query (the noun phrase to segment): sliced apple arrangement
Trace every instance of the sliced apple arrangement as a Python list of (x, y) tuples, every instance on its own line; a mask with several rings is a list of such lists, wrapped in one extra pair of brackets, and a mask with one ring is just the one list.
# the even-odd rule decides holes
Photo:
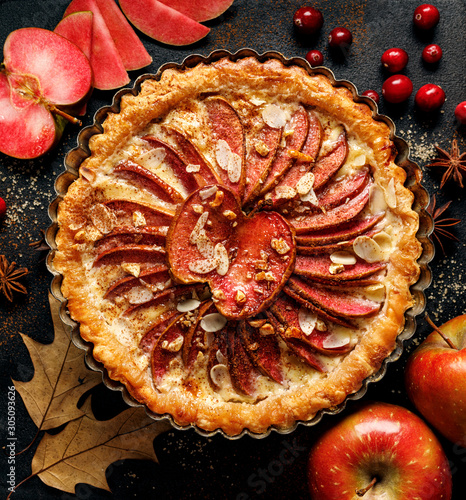
[(22, 159), (35, 158), (47, 152), (60, 138), (67, 121), (78, 122), (69, 114), (79, 111), (92, 90), (92, 72), (88, 59), (78, 47), (61, 36), (52, 32), (37, 28), (25, 28), (14, 31), (7, 37), (4, 47), (4, 59), (0, 72), (0, 106), (2, 117), (0, 121), (0, 151), (10, 156)]

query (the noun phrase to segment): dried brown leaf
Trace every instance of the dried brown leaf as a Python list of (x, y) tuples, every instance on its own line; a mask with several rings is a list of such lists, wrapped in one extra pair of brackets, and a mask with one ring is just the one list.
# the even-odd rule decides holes
[(22, 334), (23, 340), (30, 354), (34, 367), (34, 376), (29, 382), (14, 381), (16, 389), (20, 394), (33, 421), (40, 430), (46, 430), (57, 427), (69, 421), (82, 417), (83, 411), (77, 407), (77, 403), (82, 394), (102, 381), (102, 375), (87, 368), (84, 361), (84, 351), (74, 346), (64, 325), (59, 316), (60, 302), (49, 293), (49, 298), (55, 335), (54, 340), (51, 344), (41, 344)]
[(32, 475), (38, 475), (43, 482), (50, 486), (73, 494), (77, 483), (85, 483), (103, 489), (110, 490), (105, 475), (106, 468), (115, 461), (125, 459), (142, 459), (158, 462), (153, 447), (153, 440), (159, 434), (171, 428), (170, 423), (163, 421), (155, 421), (149, 417), (141, 407), (127, 409), (112, 419), (103, 421), (96, 420), (90, 406), (90, 398), (83, 406), (84, 415), (80, 418), (69, 423), (62, 432), (55, 435), (46, 434), (39, 444), (32, 462)]

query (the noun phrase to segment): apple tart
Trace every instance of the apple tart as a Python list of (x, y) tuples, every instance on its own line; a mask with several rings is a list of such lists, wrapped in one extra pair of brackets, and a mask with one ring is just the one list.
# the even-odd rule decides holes
[(414, 303), (409, 287), (418, 280), (421, 246), (416, 237), (419, 215), (412, 209), (413, 193), (404, 186), (406, 172), (394, 163), (396, 152), (387, 123), (376, 120), (367, 104), (355, 102), (348, 88), (336, 86), (325, 76), (273, 58), (262, 61), (250, 56), (235, 61), (225, 58), (191, 67), (168, 67), (159, 77), (144, 80), (138, 93), (123, 95), (119, 113), (109, 113), (103, 124), (103, 132), (90, 137), (90, 152), (59, 206), (54, 267), (63, 276), (62, 289), (71, 317), (80, 324), (80, 336), (93, 344), (93, 357), (103, 364), (111, 378), (124, 384), (132, 396), (156, 415), (169, 415), (178, 426), (193, 425), (205, 432), (220, 430), (232, 437), (246, 430), (260, 434), (271, 428), (286, 430), (300, 421), (309, 421), (321, 410), (335, 407), (360, 388), (366, 378), (378, 371), (403, 329), (405, 311)]

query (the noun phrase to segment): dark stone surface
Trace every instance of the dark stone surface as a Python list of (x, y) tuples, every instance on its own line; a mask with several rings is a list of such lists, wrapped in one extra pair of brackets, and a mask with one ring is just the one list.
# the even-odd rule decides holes
[[(419, 33), (412, 27), (412, 11), (421, 2), (396, 0), (356, 1), (323, 0), (312, 3), (323, 11), (325, 22), (321, 33), (311, 41), (300, 40), (293, 31), (292, 18), (295, 10), (305, 4), (298, 0), (235, 0), (233, 6), (218, 19), (207, 23), (212, 29), (208, 37), (193, 46), (180, 48), (165, 46), (140, 35), (153, 59), (152, 65), (143, 71), (131, 73), (132, 80), (144, 72), (156, 72), (159, 66), (168, 61), (181, 62), (188, 54), (199, 53), (205, 55), (216, 49), (236, 50), (248, 46), (259, 52), (276, 50), (288, 57), (304, 56), (309, 49), (318, 47), (324, 54), (324, 64), (334, 71), (337, 78), (352, 81), (361, 92), (370, 88), (380, 91), (385, 76), (380, 64), (381, 53), (390, 47), (399, 46), (408, 50), (410, 61), (405, 72), (413, 81), (415, 91), (425, 83), (437, 83), (445, 89), (447, 100), (441, 112), (427, 118), (414, 110), (414, 95), (405, 103), (395, 106), (381, 102), (380, 111), (395, 120), (398, 134), (411, 144), (411, 158), (423, 167), (435, 156), (434, 143), (449, 149), (452, 138), (457, 137), (462, 150), (466, 149), (465, 130), (456, 124), (453, 113), (456, 104), (466, 99), (465, 77), (466, 47), (466, 6), (463, 0), (439, 0), (435, 2), (441, 13), (441, 22), (430, 34)], [(160, 464), (131, 460), (115, 463), (106, 472), (112, 493), (79, 484), (75, 495), (66, 494), (43, 484), (37, 477), (19, 487), (13, 499), (143, 499), (255, 499), (308, 498), (305, 470), (308, 451), (314, 440), (335, 418), (328, 417), (315, 428), (300, 427), (288, 436), (274, 434), (263, 440), (244, 438), (231, 442), (219, 436), (207, 439), (199, 436), (193, 431), (173, 431), (160, 436), (153, 442)], [(13, 305), (0, 296), (0, 357), (1, 369), (0, 406), (0, 435), (2, 450), (6, 443), (5, 430), (8, 386), (15, 380), (30, 380), (33, 375), (32, 362), (18, 332), (44, 343), (52, 342), (53, 334), (47, 297), (51, 277), (40, 254), (27, 246), (50, 224), (47, 209), (54, 196), (54, 180), (63, 170), (63, 157), (75, 145), (78, 127), (69, 125), (58, 148), (41, 159), (30, 161), (15, 160), (0, 154), (0, 195), (7, 202), (8, 214), (0, 223), (0, 253), (31, 271), (24, 281), (29, 291), (27, 296), (17, 296)], [(439, 251), (431, 264), (434, 280), (427, 292), (427, 312), (439, 324), (465, 312), (466, 261), (465, 257), (466, 221), (452, 229), (459, 242), (446, 242), (444, 255)], [(0, 44), (13, 29), (30, 26), (54, 29), (67, 5), (67, 0), (0, 1)], [(421, 317), (417, 331), (400, 360), (390, 368), (382, 382), (370, 386), (366, 398), (390, 402), (412, 408), (404, 391), (403, 372), (407, 356), (430, 330)], [(431, 195), (437, 193), (439, 205), (453, 200), (445, 216), (466, 220), (466, 193), (451, 183), (439, 191), (440, 175), (434, 169), (423, 168), (425, 187)], [(462, 483), (466, 466), (466, 451), (440, 438), (452, 466), (454, 485), (454, 499), (463, 499), (466, 490)], [(120, 395), (100, 386), (94, 390), (94, 412), (100, 418), (107, 418), (125, 407)], [(339, 24), (352, 30), (354, 42), (346, 57), (328, 53), (326, 42), (327, 32)], [(36, 429), (19, 397), (16, 402), (17, 450), (26, 447), (34, 437)], [(421, 62), (421, 50), (432, 41), (443, 47), (444, 57), (436, 67), (428, 67)], [(83, 125), (91, 124), (96, 109), (110, 102), (114, 92), (94, 91)], [(36, 445), (16, 458), (16, 482), (27, 477)], [(0, 495), (5, 499), (6, 461), (1, 457)]]

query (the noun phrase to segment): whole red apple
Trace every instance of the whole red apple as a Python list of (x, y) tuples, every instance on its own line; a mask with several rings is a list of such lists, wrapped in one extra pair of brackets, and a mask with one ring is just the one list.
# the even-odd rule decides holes
[(451, 474), (447, 459), (439, 442), (431, 430), (421, 419), (405, 408), (385, 403), (366, 403), (321, 436), (311, 450), (308, 465), (308, 477), (311, 496), (312, 500), (353, 500), (362, 496), (366, 500), (385, 499), (389, 500), (426, 499), (450, 499), (452, 492)]
[(466, 315), (461, 315), (449, 321), (439, 328), (445, 339), (435, 331), (429, 335), (413, 353), (408, 360), (405, 375), (407, 393), (419, 412), (442, 434), (451, 441), (466, 448)]

